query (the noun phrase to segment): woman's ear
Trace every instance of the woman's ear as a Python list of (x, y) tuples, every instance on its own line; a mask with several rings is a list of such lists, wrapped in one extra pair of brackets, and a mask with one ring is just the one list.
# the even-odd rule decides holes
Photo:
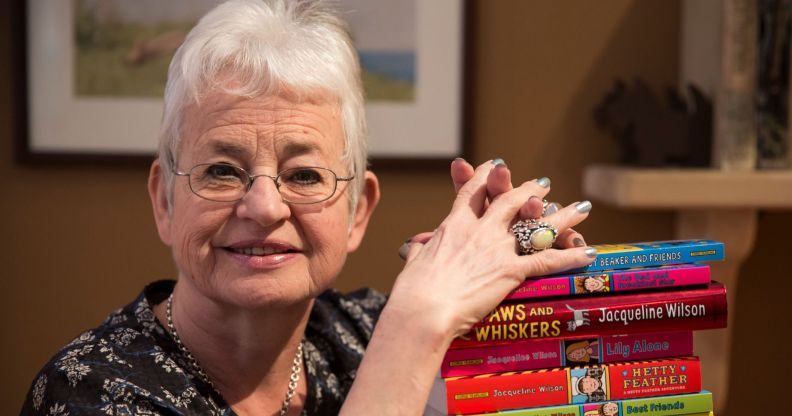
[(162, 172), (162, 168), (158, 159), (152, 163), (148, 180), (148, 190), (153, 209), (154, 217), (160, 239), (167, 245), (171, 246), (171, 218), (168, 200), (168, 190)]
[(350, 228), (349, 237), (347, 244), (347, 251), (352, 252), (356, 250), (362, 241), (369, 220), (380, 199), (380, 193), (378, 180), (375, 174), (370, 171), (365, 171), (363, 190), (357, 201), (355, 214)]

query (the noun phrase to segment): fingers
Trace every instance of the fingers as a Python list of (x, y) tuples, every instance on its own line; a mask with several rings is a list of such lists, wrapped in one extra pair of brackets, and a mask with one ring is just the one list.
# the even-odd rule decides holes
[(542, 199), (536, 196), (531, 196), (521, 208), (520, 206), (519, 215), (520, 219), (536, 219), (542, 217), (544, 204)]
[(468, 162), (461, 158), (456, 158), (451, 164), (451, 175), (455, 193), (459, 191), (463, 185), (469, 181), (473, 177), (474, 173), (474, 168)]
[(565, 249), (565, 248), (582, 247), (586, 246), (585, 240), (582, 235), (571, 228), (568, 228), (559, 234), (554, 245), (555, 247)]
[(487, 180), (487, 192), (488, 196), (491, 200), (501, 194), (509, 191), (513, 188), (511, 181), (511, 174), (505, 163), (501, 159), (497, 159), (492, 162), (495, 166), (489, 173)]
[[(487, 183), (490, 171), (497, 166), (490, 161), (478, 166), (474, 171), (472, 177), (460, 187), (453, 205), (450, 217), (457, 216), (470, 216), (472, 220), (479, 218), (485, 210), (487, 206)], [(460, 169), (460, 179), (465, 173), (466, 167), (455, 160), (452, 164), (452, 170)], [(454, 180), (456, 187), (456, 178)]]
[(550, 249), (538, 252), (530, 255), (522, 256), (518, 259), (522, 262), (522, 272), (524, 276), (531, 277), (560, 273), (568, 270), (586, 266), (592, 263), (596, 258), (596, 249), (589, 247), (578, 247), (562, 250), (554, 249)]
[[(518, 187), (508, 192), (503, 193), (494, 198), (485, 215), (490, 220), (494, 222), (511, 223), (513, 219), (532, 196), (536, 196), (540, 205), (542, 200), (550, 191), (550, 182), (548, 178), (541, 178), (536, 180), (525, 182)], [(537, 218), (541, 217), (541, 207), (538, 209), (539, 215), (533, 215), (536, 209), (529, 206), (526, 210), (528, 215), (527, 218)], [(531, 202), (532, 205), (537, 202)]]
[[(424, 232), (416, 235), (406, 240), (399, 249), (398, 253), (403, 260), (407, 260), (411, 258), (410, 252), (414, 256), (426, 242), (430, 240), (434, 234), (434, 232)], [(415, 250), (416, 247), (419, 250)]]

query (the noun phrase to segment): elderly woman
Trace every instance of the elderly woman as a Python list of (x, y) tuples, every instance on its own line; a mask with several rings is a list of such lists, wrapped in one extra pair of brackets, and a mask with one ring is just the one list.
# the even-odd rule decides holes
[(570, 227), (584, 220), (591, 205), (586, 202), (563, 208), (541, 220), (556, 238), (556, 248), (525, 255), (543, 247), (518, 246), (510, 229), (516, 221), (539, 217), (550, 183), (545, 177), (512, 188), (509, 170), (501, 160), (487, 162), (475, 169), (461, 158), (451, 163), (451, 175), (458, 194), (447, 217), (434, 232), (416, 236), (404, 251), (406, 264), (388, 298), (369, 290), (344, 295), (329, 289), (351, 251), (357, 249), (380, 195), (376, 176), (366, 169), (366, 132), (358, 60), (342, 20), (320, 2), (273, 0), (237, 0), (222, 4), (201, 19), (175, 55), (169, 71), (158, 159), (152, 164), (148, 186), (159, 237), (171, 248), (179, 280), (152, 283), (133, 303), (111, 314), (101, 326), (85, 332), (57, 354), (34, 380), (22, 414), (215, 414), (219, 415), (376, 414), (420, 414), (447, 347), (455, 336), (463, 334), (526, 277), (588, 265), (595, 254)]

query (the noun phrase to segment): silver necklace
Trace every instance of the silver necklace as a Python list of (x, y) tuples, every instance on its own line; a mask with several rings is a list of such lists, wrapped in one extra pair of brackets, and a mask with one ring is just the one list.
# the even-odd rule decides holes
[[(194, 370), (204, 382), (210, 386), (218, 395), (222, 396), (209, 377), (199, 364), (197, 360), (182, 342), (173, 323), (172, 314), (173, 293), (167, 298), (166, 311), (167, 324), (173, 338), (182, 354), (186, 356)], [(303, 352), (303, 341), (301, 341), (298, 346), (297, 352), (294, 358), (287, 392), (278, 415), (283, 416), (287, 414), (296, 391), (300, 377), (300, 373), (302, 368)]]

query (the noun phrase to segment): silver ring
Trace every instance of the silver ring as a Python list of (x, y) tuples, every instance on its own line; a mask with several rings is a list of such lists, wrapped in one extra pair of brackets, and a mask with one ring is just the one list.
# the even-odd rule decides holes
[(556, 228), (549, 224), (531, 219), (527, 221), (522, 220), (515, 223), (511, 228), (512, 233), (514, 234), (517, 240), (520, 255), (532, 254), (536, 252), (551, 248), (556, 239), (558, 232)]

